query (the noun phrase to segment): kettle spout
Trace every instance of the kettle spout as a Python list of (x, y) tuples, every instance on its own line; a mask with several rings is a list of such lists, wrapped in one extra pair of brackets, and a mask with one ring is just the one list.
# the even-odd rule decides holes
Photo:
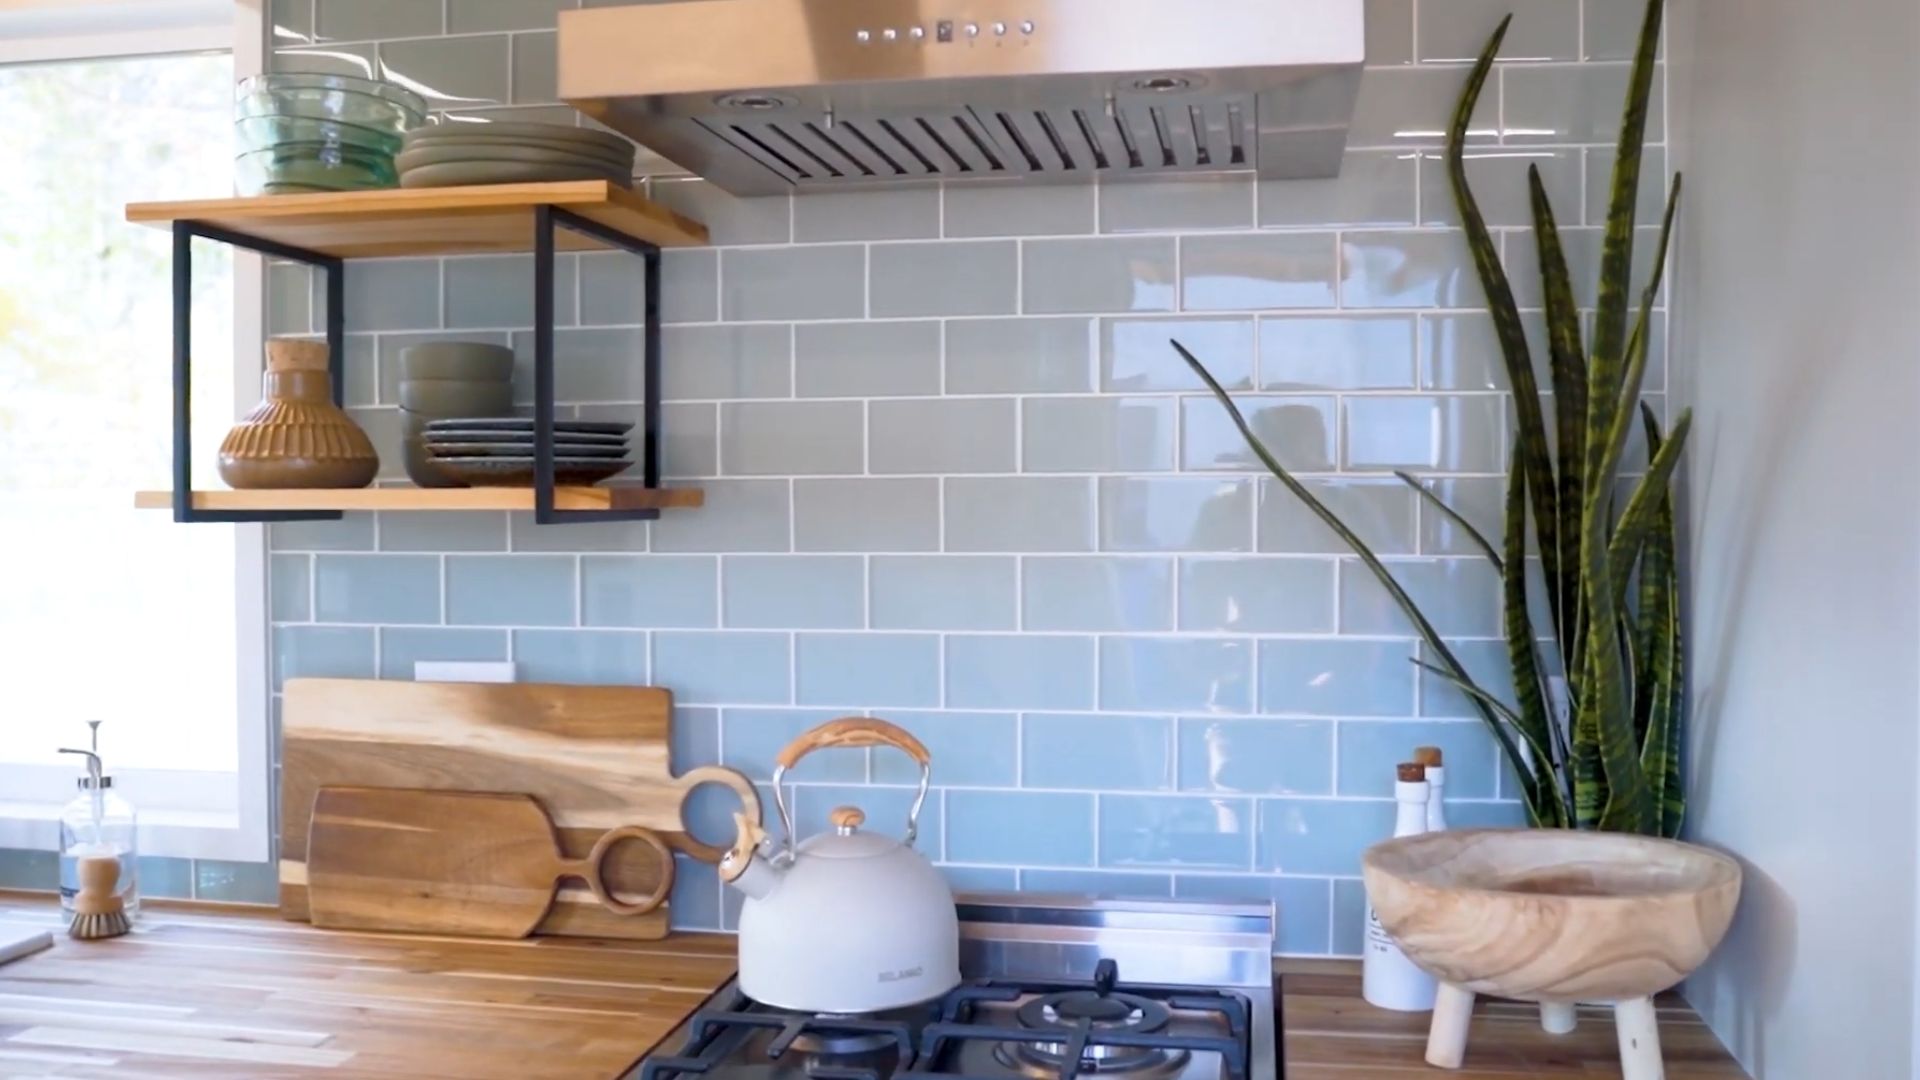
[(774, 864), (771, 854), (771, 844), (762, 828), (744, 814), (736, 812), (734, 816), (737, 830), (736, 842), (723, 858), (719, 866), (719, 874), (723, 881), (754, 899), (763, 899), (773, 893), (784, 875), (785, 868)]

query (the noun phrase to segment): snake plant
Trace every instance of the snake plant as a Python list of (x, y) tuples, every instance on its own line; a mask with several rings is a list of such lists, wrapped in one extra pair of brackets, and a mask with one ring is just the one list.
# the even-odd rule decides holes
[[(1429, 656), (1414, 661), (1428, 675), (1460, 690), (1487, 726), (1519, 781), (1530, 821), (1538, 827), (1593, 828), (1672, 837), (1678, 834), (1685, 806), (1680, 765), (1683, 654), (1670, 480), (1687, 439), (1690, 415), (1683, 412), (1667, 433), (1640, 399), (1652, 317), (1680, 191), (1677, 174), (1667, 201), (1652, 273), (1632, 311), (1630, 283), (1643, 142), (1664, 2), (1650, 0), (1643, 21), (1615, 156), (1591, 334), (1586, 333), (1552, 209), (1537, 169), (1528, 172), (1546, 319), (1552, 438), (1515, 295), (1465, 174), (1465, 144), (1469, 123), (1512, 17), (1502, 21), (1471, 71), (1447, 132), (1446, 164), (1455, 200), (1500, 346), (1517, 416), (1500, 542), (1497, 546), (1411, 474), (1395, 474), (1475, 542), (1501, 579), (1504, 635), (1514, 690), (1511, 701), (1478, 684), (1383, 562), (1262, 445), (1226, 391), (1178, 340), (1172, 345), (1214, 393), (1264, 466), (1352, 548), (1413, 625)], [(1617, 482), (1625, 444), (1638, 425), (1647, 445), (1647, 469), (1625, 493)], [(1535, 626), (1528, 599), (1540, 591), (1548, 626)], [(1528, 550), (1528, 523), (1539, 570)]]

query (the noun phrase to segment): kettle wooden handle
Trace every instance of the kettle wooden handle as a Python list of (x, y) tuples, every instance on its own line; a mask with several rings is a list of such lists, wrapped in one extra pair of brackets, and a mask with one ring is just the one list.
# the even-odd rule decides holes
[(910, 733), (887, 721), (875, 718), (845, 717), (827, 723), (803, 733), (779, 752), (775, 760), (782, 769), (791, 769), (806, 755), (818, 749), (890, 746), (905, 752), (924, 768), (929, 767), (931, 756), (925, 745)]

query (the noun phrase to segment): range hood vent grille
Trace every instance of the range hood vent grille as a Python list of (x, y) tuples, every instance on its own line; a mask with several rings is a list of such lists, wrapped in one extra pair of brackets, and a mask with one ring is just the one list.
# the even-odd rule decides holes
[(709, 115), (698, 120), (700, 126), (797, 187), (924, 180), (1129, 175), (1254, 167), (1251, 128), (1254, 107), (1250, 96), (1230, 96), (1198, 100), (1182, 99), (1161, 105), (1122, 104), (1112, 110), (1065, 107), (991, 109), (957, 108), (908, 113), (837, 117), (833, 123), (744, 112)]

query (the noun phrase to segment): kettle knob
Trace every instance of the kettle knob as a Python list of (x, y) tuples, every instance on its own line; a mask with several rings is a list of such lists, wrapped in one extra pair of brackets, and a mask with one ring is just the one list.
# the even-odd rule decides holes
[(829, 820), (838, 835), (851, 835), (865, 822), (865, 814), (860, 808), (852, 806), (839, 806), (830, 811)]

